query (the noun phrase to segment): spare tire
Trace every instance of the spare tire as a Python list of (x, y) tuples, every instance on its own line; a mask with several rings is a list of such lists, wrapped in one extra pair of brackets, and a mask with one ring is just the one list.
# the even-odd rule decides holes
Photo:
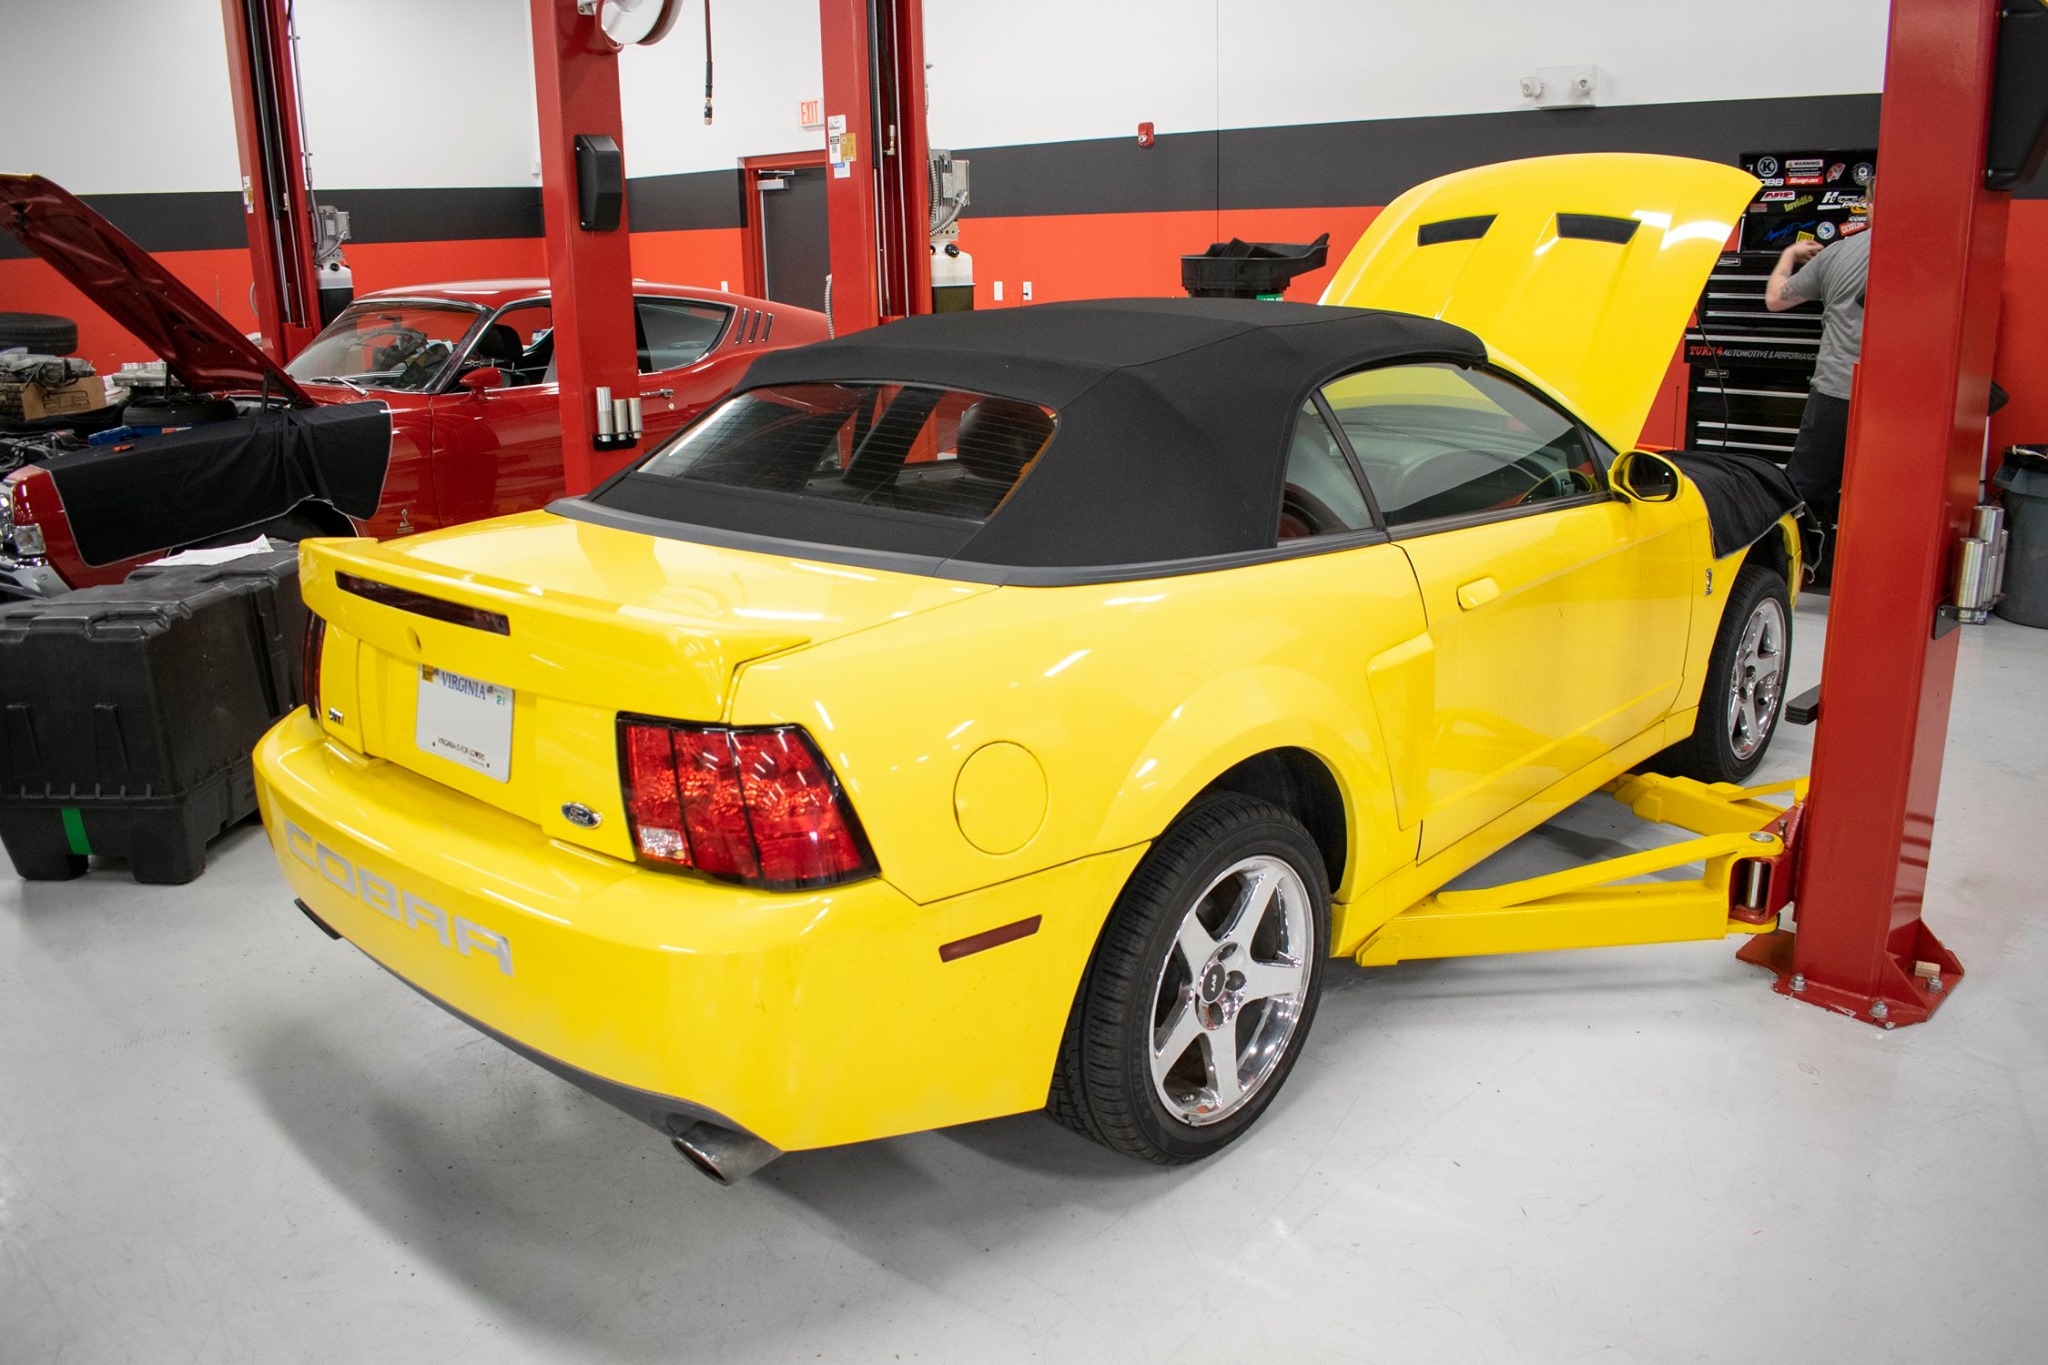
[(73, 320), (60, 316), (21, 312), (0, 312), (0, 350), (23, 346), (32, 353), (62, 356), (74, 353), (78, 342), (77, 325)]
[(232, 400), (182, 394), (178, 395), (148, 395), (131, 398), (122, 410), (121, 420), (124, 425), (139, 427), (187, 427), (234, 419), (239, 414)]

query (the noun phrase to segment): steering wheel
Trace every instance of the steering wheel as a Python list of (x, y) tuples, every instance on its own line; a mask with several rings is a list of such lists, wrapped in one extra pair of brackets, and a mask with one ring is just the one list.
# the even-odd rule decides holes
[(1346, 529), (1344, 523), (1326, 503), (1296, 484), (1289, 483), (1284, 486), (1277, 538), (1284, 540), (1316, 536)]
[(1555, 469), (1546, 468), (1533, 457), (1525, 457), (1512, 462), (1514, 467), (1532, 475), (1537, 481), (1530, 489), (1515, 500), (1515, 505), (1572, 497), (1598, 490), (1598, 484), (1592, 477), (1577, 468), (1568, 466)]

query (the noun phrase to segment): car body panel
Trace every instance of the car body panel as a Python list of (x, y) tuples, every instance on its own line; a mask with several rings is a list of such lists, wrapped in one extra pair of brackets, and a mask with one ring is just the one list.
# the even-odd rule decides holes
[[(1413, 855), (1413, 838), (1388, 837), (1393, 808), (1367, 672), (1372, 659), (1424, 629), (1413, 576), (1397, 546), (1378, 544), (1216, 573), (1108, 585), (1000, 588), (952, 608), (743, 666), (731, 716), (740, 722), (807, 725), (855, 801), (886, 877), (920, 903), (1156, 837), (1201, 789), (1239, 761), (1272, 749), (1299, 748), (1327, 766), (1345, 794), (1358, 855), (1337, 894)], [(982, 748), (995, 742), (1018, 745), (1036, 757), (1046, 776), (1045, 814), (1032, 840), (1010, 853), (988, 854), (965, 837), (953, 814), (961, 768)]]
[[(531, 840), (531, 826), (391, 764), (354, 756), (330, 743), (302, 708), (260, 742), (256, 756), (263, 821), (293, 894), (358, 948), (422, 991), (538, 1051), (622, 1084), (704, 1105), (786, 1151), (953, 1124), (1040, 1106), (1072, 994), (1045, 988), (1083, 969), (1108, 906), (1143, 850), (1123, 849), (929, 906), (916, 906), (881, 879), (809, 894), (770, 893), (651, 873), (556, 840)], [(943, 962), (939, 946), (1037, 915), (1037, 932), (989, 951)], [(916, 1008), (875, 1008), (908, 999)]]
[[(1457, 172), (1414, 187), (1380, 212), (1338, 269), (1320, 301), (1422, 314), (1464, 326), (1484, 338), (1493, 361), (1548, 390), (1618, 450), (1632, 449), (1668, 368), (1673, 348), (1711, 268), (1759, 183), (1740, 169), (1686, 158), (1620, 153), (1596, 153), (1526, 159)], [(1636, 223), (1627, 243), (1559, 235), (1560, 214)], [(1490, 219), (1482, 235), (1423, 242), (1425, 226)]]
[[(1645, 545), (1673, 535), (1689, 548), (1689, 508), (1601, 499), (1579, 506), (1403, 538), (1399, 543), (1415, 567), (1435, 648), (1434, 725), (1420, 855), (1426, 858), (1556, 782), (1663, 716), (1682, 681), (1695, 589), (1687, 561), (1663, 548), (1646, 556)], [(1533, 676), (1529, 665), (1538, 659), (1547, 665)]]
[[(387, 547), (368, 541), (307, 541), (302, 556), (302, 590), (310, 608), (330, 624), (321, 684), (326, 704), (342, 712), (352, 748), (422, 773), (477, 800), (534, 821), (550, 836), (628, 859), (632, 852), (620, 803), (615, 720), (620, 711), (705, 723), (727, 718), (740, 663), (962, 601), (990, 589), (901, 574), (861, 574), (679, 541), (662, 541), (537, 512), (519, 517), (418, 536)], [(444, 668), (516, 691), (510, 775), (505, 782), (419, 749), (415, 741), (420, 667)], [(337, 587), (337, 572), (504, 614), (508, 633), (494, 634), (373, 602)], [(605, 817), (594, 829), (575, 825), (560, 810), (574, 800)]]

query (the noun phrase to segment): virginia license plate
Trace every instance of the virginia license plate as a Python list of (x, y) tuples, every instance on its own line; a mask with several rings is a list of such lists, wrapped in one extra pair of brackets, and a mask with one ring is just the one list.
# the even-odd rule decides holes
[(421, 751), (461, 764), (501, 782), (509, 780), (514, 690), (423, 664), (420, 670), (415, 744)]

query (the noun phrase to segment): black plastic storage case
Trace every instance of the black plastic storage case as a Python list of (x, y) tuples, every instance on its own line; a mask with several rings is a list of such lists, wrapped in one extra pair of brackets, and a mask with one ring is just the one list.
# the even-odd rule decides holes
[(125, 583), (0, 608), (0, 839), (20, 876), (33, 880), (67, 879), (85, 872), (89, 853), (125, 857), (139, 882), (177, 884), (191, 881), (204, 870), (206, 843), (256, 810), (250, 753), (269, 725), (302, 701), (298, 665), (306, 615), (298, 590), (295, 548), (204, 566), (158, 566), (136, 570)]

